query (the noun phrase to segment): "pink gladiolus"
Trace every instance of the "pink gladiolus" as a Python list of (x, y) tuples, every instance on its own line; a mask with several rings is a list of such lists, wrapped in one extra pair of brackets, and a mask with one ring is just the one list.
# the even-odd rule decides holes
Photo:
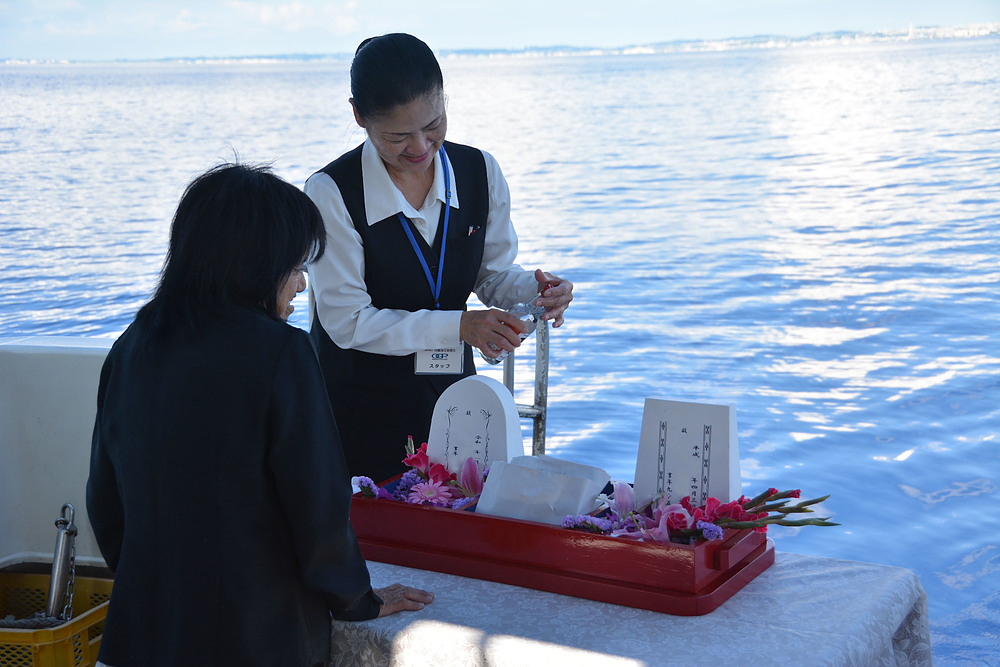
[(719, 505), (716, 511), (716, 517), (721, 518), (728, 518), (739, 521), (745, 517), (746, 513), (742, 505), (737, 500), (726, 504)]
[(439, 463), (434, 463), (429, 465), (429, 468), (425, 471), (430, 481), (444, 484), (456, 478), (454, 474), (450, 473), (444, 465)]
[(716, 497), (709, 497), (704, 507), (704, 516), (703, 520), (709, 523), (713, 523), (718, 517), (718, 510), (721, 503)]
[(425, 475), (428, 473), (429, 461), (426, 450), (428, 443), (424, 442), (417, 451), (412, 454), (407, 456), (403, 459), (403, 463)]

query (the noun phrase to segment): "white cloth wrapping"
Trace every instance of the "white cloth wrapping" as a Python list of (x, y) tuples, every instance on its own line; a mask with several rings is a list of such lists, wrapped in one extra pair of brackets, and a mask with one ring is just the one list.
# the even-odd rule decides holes
[(590, 513), (595, 507), (595, 498), (610, 480), (610, 476), (602, 469), (545, 455), (513, 457), (509, 463), (498, 461), (492, 465), (476, 508), (476, 512), (559, 525), (565, 516)]
[(333, 622), (333, 664), (338, 666), (397, 667), (444, 665), (451, 667), (518, 667), (531, 664), (572, 665), (718, 666), (805, 665), (902, 667), (932, 665), (926, 596), (917, 576), (911, 570), (883, 565), (777, 552), (775, 564), (714, 611), (703, 616), (675, 616), (507, 585), (368, 561), (375, 586), (399, 582), (434, 592), (436, 600), (420, 612), (407, 612), (360, 623)]

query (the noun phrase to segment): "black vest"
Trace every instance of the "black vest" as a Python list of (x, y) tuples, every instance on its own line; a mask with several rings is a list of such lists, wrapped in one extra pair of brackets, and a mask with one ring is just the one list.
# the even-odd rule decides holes
[[(375, 470), (353, 470), (352, 453), (370, 437), (392, 439), (389, 459), (401, 460), (406, 435), (413, 435), (418, 445), (426, 439), (434, 402), (443, 390), (459, 379), (475, 373), (471, 346), (466, 345), (462, 375), (414, 375), (414, 355), (390, 356), (340, 348), (329, 337), (316, 316), (311, 331), (323, 369), (352, 475), (369, 475), (380, 481)], [(360, 145), (320, 170), (330, 176), (337, 185), (363, 245), (365, 261), (364, 281), (374, 307), (412, 311), (436, 308), (430, 286), (397, 215), (370, 225), (366, 221)], [(478, 149), (445, 141), (444, 146), (453, 169), (453, 184), (460, 186), (460, 208), (451, 208), (440, 303), (441, 310), (465, 310), (482, 263), (489, 198), (485, 159)], [(442, 217), (433, 246), (429, 246), (408, 221), (432, 275), (436, 280), (443, 230)], [(382, 423), (393, 413), (409, 415), (399, 427), (403, 435), (381, 433), (372, 425)], [(392, 400), (413, 402), (400, 412)]]
[[(337, 184), (364, 247), (366, 287), (375, 307), (407, 310), (434, 309), (435, 304), (424, 272), (396, 215), (368, 226), (365, 208), (361, 166), (361, 146), (321, 169)], [(442, 310), (464, 310), (480, 268), (484, 249), (484, 228), (488, 210), (488, 189), (484, 157), (478, 149), (446, 142), (445, 148), (455, 173), (453, 181), (461, 184), (460, 208), (451, 209), (440, 305)], [(410, 225), (423, 254), (432, 274), (436, 279), (443, 226), (441, 218), (433, 247), (428, 247), (422, 236)], [(470, 225), (482, 231), (469, 235)]]

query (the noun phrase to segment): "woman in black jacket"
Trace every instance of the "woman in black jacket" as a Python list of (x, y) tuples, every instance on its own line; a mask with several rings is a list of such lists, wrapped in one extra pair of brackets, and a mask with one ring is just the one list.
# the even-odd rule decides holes
[(340, 441), (318, 362), (306, 333), (285, 323), (293, 296), (304, 288), (303, 264), (324, 252), (325, 235), (320, 213), (302, 192), (262, 168), (224, 164), (199, 177), (186, 190), (174, 218), (167, 258), (156, 294), (112, 347), (101, 374), (87, 494), (88, 513), (103, 556), (116, 576), (100, 652), (100, 662), (117, 667), (140, 665), (308, 665), (330, 661), (330, 619), (363, 620), (405, 609), (420, 609), (433, 598), (429, 593), (397, 585), (375, 591), (348, 518), (351, 492)]

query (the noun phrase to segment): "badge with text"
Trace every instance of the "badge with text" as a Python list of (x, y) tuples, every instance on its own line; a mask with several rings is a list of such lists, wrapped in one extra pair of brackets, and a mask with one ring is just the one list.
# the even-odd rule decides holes
[(457, 347), (453, 348), (446, 348), (430, 349), (419, 351), (415, 354), (415, 374), (421, 375), (434, 374), (459, 374), (463, 372), (464, 354), (464, 342)]

